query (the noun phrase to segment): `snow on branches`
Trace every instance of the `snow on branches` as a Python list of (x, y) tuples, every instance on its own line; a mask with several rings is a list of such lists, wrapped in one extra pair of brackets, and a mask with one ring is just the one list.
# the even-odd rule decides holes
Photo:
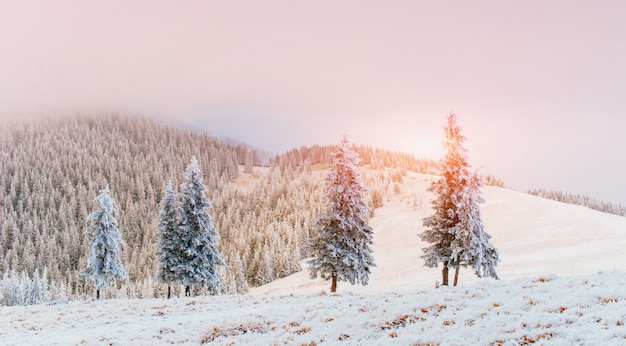
[(327, 176), (325, 194), (327, 206), (326, 211), (319, 214), (312, 228), (315, 235), (311, 242), (313, 257), (309, 262), (311, 278), (321, 277), (325, 279), (332, 279), (331, 292), (335, 292), (337, 281), (347, 281), (353, 284), (367, 285), (371, 268), (375, 266), (371, 246), (373, 242), (372, 229), (364, 219), (370, 213), (364, 198), (366, 191), (361, 179), (357, 166), (359, 159), (358, 155), (350, 149), (348, 139), (344, 136), (339, 147), (333, 154), (333, 163)]
[(87, 220), (90, 224), (86, 231), (90, 235), (91, 239), (89, 250), (89, 255), (86, 266), (78, 275), (94, 282), (98, 299), (100, 297), (100, 291), (108, 288), (114, 283), (116, 279), (125, 279), (127, 274), (120, 260), (119, 245), (124, 243), (117, 225), (117, 221), (114, 216), (116, 209), (115, 201), (110, 195), (109, 185), (107, 185), (94, 200), (99, 203), (99, 209), (88, 215)]
[(436, 267), (440, 261), (443, 265), (442, 273), (444, 286), (448, 284), (448, 268), (455, 268), (454, 286), (458, 280), (458, 270), (460, 266), (466, 267), (470, 266), (478, 277), (487, 277), (498, 278), (495, 268), (499, 260), (497, 250), (489, 243), (490, 235), (485, 232), (479, 206), (484, 200), (480, 193), (481, 179), (475, 172), (471, 172), (467, 157), (467, 151), (463, 146), (465, 138), (461, 133), (461, 128), (458, 124), (456, 116), (453, 112), (448, 117), (447, 124), (444, 129), (446, 138), (444, 144), (447, 151), (440, 163), (442, 177), (429, 187), (429, 191), (434, 193), (436, 197), (431, 203), (434, 210), (434, 214), (424, 219), (423, 224), (427, 229), (419, 235), (421, 239), (431, 245), (423, 249), (425, 266)]
[[(158, 234), (159, 265), (157, 275), (160, 282), (171, 283), (179, 282), (186, 286), (185, 294), (190, 295), (191, 285), (201, 285), (214, 294), (221, 293), (219, 267), (225, 264), (218, 250), (218, 233), (214, 230), (212, 219), (206, 210), (211, 204), (205, 195), (206, 188), (203, 183), (197, 160), (194, 156), (186, 170), (186, 181), (181, 186), (182, 191), (177, 200), (173, 190), (171, 181), (167, 184), (164, 197), (161, 203), (162, 209), (159, 217)], [(168, 289), (168, 298), (170, 294)]]

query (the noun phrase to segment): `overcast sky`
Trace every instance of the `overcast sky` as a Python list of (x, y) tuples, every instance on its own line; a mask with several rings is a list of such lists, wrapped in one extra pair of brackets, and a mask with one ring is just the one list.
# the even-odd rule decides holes
[(0, 0), (0, 117), (5, 118), (45, 112), (112, 110), (137, 112), (207, 129), (211, 134), (228, 136), (276, 153), (301, 145), (337, 143), (345, 131), (355, 142), (437, 158), (441, 154), (442, 128), (447, 114), (454, 110), (464, 128), (472, 166), (501, 177), (507, 185), (521, 190), (542, 187), (586, 194), (602, 199), (626, 203), (626, 163), (626, 1), (361, 1), (14, 1)]

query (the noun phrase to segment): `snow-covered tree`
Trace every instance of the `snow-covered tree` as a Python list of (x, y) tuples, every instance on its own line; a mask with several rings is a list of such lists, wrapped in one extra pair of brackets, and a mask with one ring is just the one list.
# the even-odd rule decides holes
[(1, 299), (0, 301), (1, 305), (10, 306), (20, 305), (24, 305), (23, 285), (20, 282), (19, 274), (15, 272), (16, 271), (11, 269), (10, 276), (8, 272), (5, 272), (0, 287), (2, 291), (0, 295)]
[(38, 269), (35, 269), (28, 292), (27, 292), (27, 299), (26, 304), (29, 305), (41, 304), (46, 303), (50, 301), (51, 297), (47, 276), (47, 271), (45, 268), (41, 277)]
[(363, 184), (357, 166), (359, 159), (358, 155), (350, 149), (348, 139), (344, 136), (339, 147), (333, 154), (333, 161), (326, 179), (325, 197), (327, 206), (325, 212), (320, 213), (312, 227), (314, 235), (311, 242), (312, 259), (309, 261), (311, 278), (321, 277), (327, 280), (331, 279), (331, 293), (336, 291), (337, 281), (347, 281), (353, 284), (367, 285), (371, 268), (375, 266), (371, 246), (373, 242), (373, 231), (365, 219), (370, 212), (365, 200), (366, 189)]
[(247, 150), (246, 154), (245, 159), (244, 173), (248, 174), (252, 174), (253, 172), (254, 156), (254, 152), (251, 150)]
[(54, 301), (67, 301), (68, 299), (68, 294), (66, 286), (64, 282), (65, 281), (61, 281), (57, 284), (53, 284), (55, 283), (53, 281), (51, 296), (51, 300)]
[(12, 306), (13, 305), (32, 305), (50, 302), (51, 298), (51, 292), (47, 277), (47, 271), (45, 268), (42, 275), (39, 274), (39, 270), (36, 268), (31, 278), (26, 271), (19, 272), (11, 271), (9, 276), (9, 272), (5, 272), (3, 277), (0, 281), (0, 305)]
[(31, 289), (33, 283), (31, 279), (29, 274), (25, 271), (22, 271), (20, 276), (19, 283), (20, 295), (21, 299), (20, 301), (20, 305), (30, 305), (31, 303), (30, 297)]
[(218, 266), (225, 265), (218, 250), (218, 234), (213, 227), (212, 217), (206, 211), (211, 205), (205, 194), (205, 190), (197, 160), (194, 156), (186, 170), (186, 182), (181, 186), (180, 211), (178, 224), (180, 237), (177, 241), (178, 262), (174, 269), (177, 277), (185, 287), (185, 295), (191, 295), (191, 285), (201, 285), (206, 287), (209, 292), (216, 294), (221, 293), (220, 284), (220, 275), (218, 271)]
[(171, 180), (167, 184), (165, 189), (164, 196), (161, 202), (161, 210), (159, 216), (157, 232), (158, 236), (157, 246), (159, 258), (158, 263), (157, 277), (158, 281), (168, 285), (167, 297), (171, 298), (171, 284), (179, 280), (175, 269), (180, 263), (182, 255), (181, 253), (182, 249), (178, 246), (178, 241), (180, 234), (177, 222), (176, 198)]
[(459, 202), (457, 213), (459, 217), (459, 223), (455, 229), (455, 238), (451, 244), (451, 257), (456, 264), (455, 269), (454, 285), (456, 286), (458, 281), (458, 270), (460, 264), (465, 267), (470, 266), (478, 277), (490, 277), (498, 279), (495, 269), (499, 261), (498, 253), (494, 246), (488, 240), (492, 237), (485, 232), (479, 205), (485, 201), (480, 194), (481, 178), (476, 174), (472, 174), (467, 182), (463, 197)]
[(124, 279), (128, 276), (121, 263), (119, 250), (120, 244), (124, 243), (117, 225), (117, 221), (114, 215), (116, 211), (116, 205), (114, 200), (110, 195), (109, 185), (107, 185), (94, 200), (99, 203), (99, 208), (88, 216), (87, 220), (90, 224), (87, 229), (87, 233), (91, 236), (91, 240), (89, 248), (89, 255), (86, 267), (79, 273), (79, 277), (83, 277), (94, 282), (96, 291), (96, 298), (100, 299), (100, 291), (108, 288), (113, 284), (116, 279)]
[(431, 201), (434, 210), (434, 214), (424, 219), (423, 224), (427, 229), (420, 234), (420, 238), (431, 245), (423, 249), (422, 257), (427, 267), (437, 267), (440, 261), (443, 265), (442, 274), (442, 285), (448, 285), (448, 268), (455, 268), (454, 286), (458, 280), (458, 271), (460, 266), (472, 266), (477, 276), (486, 276), (497, 278), (494, 267), (498, 264), (498, 254), (496, 249), (489, 243), (490, 235), (485, 232), (480, 213), (479, 204), (484, 202), (480, 193), (481, 181), (479, 176), (475, 173), (470, 171), (467, 155), (467, 151), (463, 144), (466, 138), (461, 134), (461, 128), (458, 123), (456, 115), (452, 113), (448, 117), (445, 129), (445, 140), (444, 144), (447, 151), (440, 163), (442, 177), (431, 185), (428, 190), (435, 194), (435, 199)]

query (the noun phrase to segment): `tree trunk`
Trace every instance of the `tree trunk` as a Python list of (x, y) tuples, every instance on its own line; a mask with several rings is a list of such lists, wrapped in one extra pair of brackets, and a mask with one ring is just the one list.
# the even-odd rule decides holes
[(332, 277), (331, 286), (330, 290), (332, 294), (333, 293), (336, 292), (337, 284), (337, 278), (336, 274), (333, 274)]
[(186, 286), (185, 289), (185, 295), (186, 297), (190, 297), (191, 295), (191, 288), (190, 286)]
[(96, 291), (96, 297), (98, 301), (100, 298), (100, 291), (98, 288)]
[(442, 285), (448, 286), (448, 275), (449, 277), (448, 262), (446, 261), (443, 262), (442, 277)]
[(168, 285), (167, 298), (170, 299), (171, 297), (171, 287), (172, 286)]
[(456, 265), (455, 268), (455, 272), (453, 286), (457, 286), (458, 281), (459, 271), (460, 266), (458, 265)]

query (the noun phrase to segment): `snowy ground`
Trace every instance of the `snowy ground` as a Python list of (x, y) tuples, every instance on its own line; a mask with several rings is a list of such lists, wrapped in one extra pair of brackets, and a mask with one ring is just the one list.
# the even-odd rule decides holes
[(608, 272), (575, 277), (557, 277), (551, 276), (503, 281), (487, 280), (465, 287), (402, 291), (393, 289), (387, 292), (362, 294), (345, 292), (334, 295), (326, 294), (257, 295), (159, 299), (111, 300), (92, 302), (74, 302), (52, 306), (2, 307), (0, 317), (0, 345), (20, 344), (33, 345), (57, 344), (62, 345), (80, 344), (99, 345), (198, 344), (212, 342), (219, 345), (284, 345), (418, 345), (431, 344), (454, 345), (513, 345), (537, 342), (554, 345), (626, 345), (626, 291), (626, 273)]
[(498, 272), (502, 281), (476, 279), (471, 272), (461, 271), (460, 287), (434, 288), (436, 280), (440, 280), (440, 269), (423, 268), (420, 249), (425, 246), (416, 235), (422, 231), (421, 219), (432, 212), (429, 207), (430, 196), (424, 191), (433, 177), (411, 173), (401, 185), (401, 194), (389, 198), (371, 221), (375, 234), (374, 254), (378, 267), (373, 270), (369, 286), (363, 287), (339, 283), (337, 295), (328, 294), (328, 282), (309, 279), (306, 270), (255, 289), (248, 296), (235, 296), (132, 300), (111, 300), (25, 307), (0, 307), (0, 345), (25, 344), (71, 344), (106, 345), (197, 344), (202, 343), (267, 345), (278, 344), (299, 345), (325, 344), (386, 345), (438, 344), (449, 345), (529, 344), (534, 342), (557, 345), (626, 345), (626, 273), (626, 218), (615, 216), (499, 188), (485, 187), (482, 194), (488, 202), (482, 208), (485, 226), (501, 256)]

